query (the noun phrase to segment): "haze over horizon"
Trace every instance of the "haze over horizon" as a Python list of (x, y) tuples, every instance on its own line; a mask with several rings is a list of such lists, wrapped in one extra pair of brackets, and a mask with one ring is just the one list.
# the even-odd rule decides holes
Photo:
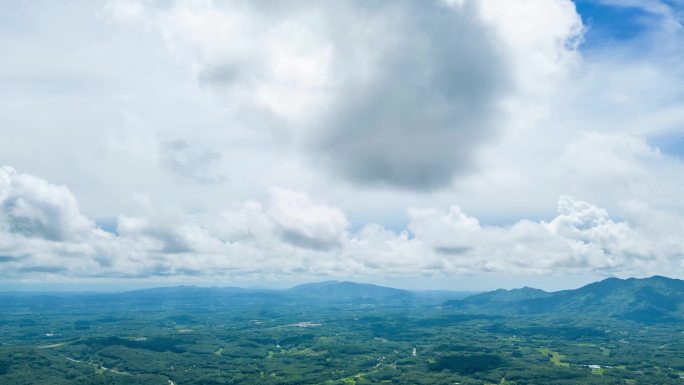
[(684, 276), (684, 3), (679, 0), (543, 0), (499, 1), (493, 0), (293, 2), (112, 0), (67, 2), (7, 2), (0, 14), (0, 135), (0, 289), (111, 290), (184, 284), (253, 287), (282, 287), (331, 279), (357, 281), (410, 289), (488, 290), (529, 286), (550, 290), (575, 288), (607, 277)]

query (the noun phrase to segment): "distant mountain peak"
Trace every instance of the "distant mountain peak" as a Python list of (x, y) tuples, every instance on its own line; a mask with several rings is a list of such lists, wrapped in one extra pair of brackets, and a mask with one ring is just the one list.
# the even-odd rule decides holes
[(298, 285), (288, 290), (291, 293), (312, 298), (334, 301), (365, 300), (373, 302), (377, 302), (391, 300), (406, 300), (412, 298), (413, 294), (409, 291), (371, 284), (346, 281), (329, 280), (321, 282), (309, 283)]
[(406, 290), (387, 287), (368, 283), (360, 283), (349, 281), (327, 280), (326, 281), (306, 283), (295, 286), (288, 290), (304, 290), (313, 288), (336, 287), (343, 287), (366, 288), (373, 288), (385, 290), (404, 291)]

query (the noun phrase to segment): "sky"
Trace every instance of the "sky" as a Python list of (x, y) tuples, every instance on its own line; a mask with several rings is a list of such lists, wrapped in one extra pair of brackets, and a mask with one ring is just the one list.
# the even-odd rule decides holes
[(571, 288), (606, 277), (642, 277), (657, 274), (684, 279), (684, 2), (680, 0), (581, 0), (279, 1), (137, 0), (6, 1), (0, 13), (0, 289), (113, 288), (184, 284), (283, 288), (301, 282), (344, 279), (415, 289), (487, 290), (502, 287), (535, 286), (550, 290)]

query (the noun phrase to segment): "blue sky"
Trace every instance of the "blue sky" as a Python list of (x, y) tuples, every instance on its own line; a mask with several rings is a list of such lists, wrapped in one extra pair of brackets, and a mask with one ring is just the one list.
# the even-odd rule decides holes
[(608, 276), (684, 275), (684, 92), (684, 5), (681, 1), (459, 0), (363, 2), (298, 2), (86, 0), (65, 2), (7, 2), (0, 13), (0, 136), (0, 287), (135, 287), (184, 283), (280, 287), (303, 281), (348, 279), (418, 288), (482, 289), (528, 285), (560, 289)]
[(658, 22), (657, 16), (653, 15), (641, 8), (637, 7), (622, 7), (613, 5), (609, 3), (595, 0), (587, 1), (574, 1), (577, 7), (577, 11), (581, 16), (584, 24), (587, 28), (585, 35), (585, 40), (584, 49), (600, 48), (611, 45), (616, 46), (641, 37), (652, 29), (652, 24)]
[[(611, 51), (638, 51), (657, 50), (658, 42), (652, 39), (653, 35), (658, 35), (662, 26), (670, 17), (680, 22), (684, 13), (684, 3), (677, 1), (650, 2), (646, 1), (576, 1), (577, 11), (581, 16), (586, 29), (583, 43), (580, 49), (587, 55), (601, 55)], [(649, 143), (664, 153), (676, 157), (684, 156), (684, 135), (680, 124), (667, 132), (655, 135), (649, 138)], [(666, 15), (653, 11), (657, 10), (669, 10), (670, 14)], [(684, 91), (677, 96), (680, 101), (684, 96)], [(681, 37), (681, 30), (674, 28), (676, 33)], [(671, 53), (680, 57), (682, 53)]]

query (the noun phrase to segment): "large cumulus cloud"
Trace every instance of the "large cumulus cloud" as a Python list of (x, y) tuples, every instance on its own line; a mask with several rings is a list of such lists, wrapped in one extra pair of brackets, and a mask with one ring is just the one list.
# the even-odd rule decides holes
[(94, 223), (80, 213), (75, 197), (71, 193), (65, 186), (54, 185), (28, 174), (19, 174), (12, 168), (3, 166), (0, 170), (0, 228), (9, 233), (29, 237), (35, 237), (55, 241), (64, 241), (79, 240), (87, 237), (94, 229)]
[(111, 1), (103, 13), (116, 21), (149, 24), (161, 32), (170, 50), (193, 59), (199, 85), (213, 91), (223, 103), (255, 126), (288, 131), (315, 164), (354, 184), (391, 186), (415, 190), (432, 190), (446, 186), (475, 167), (477, 151), (483, 144), (495, 140), (513, 99), (530, 95), (553, 84), (553, 78), (571, 63), (583, 26), (571, 0), (515, 2), (514, 6), (495, 1), (349, 1), (339, 2), (291, 1), (172, 2), (164, 7), (129, 1)]
[(3, 255), (3, 274), (20, 279), (22, 273), (33, 273), (86, 274), (89, 270), (93, 272), (110, 263), (108, 250), (117, 247), (112, 236), (94, 225), (95, 223), (80, 212), (76, 199), (66, 186), (56, 185), (31, 175), (18, 173), (12, 167), (1, 167), (0, 172), (0, 255)]

